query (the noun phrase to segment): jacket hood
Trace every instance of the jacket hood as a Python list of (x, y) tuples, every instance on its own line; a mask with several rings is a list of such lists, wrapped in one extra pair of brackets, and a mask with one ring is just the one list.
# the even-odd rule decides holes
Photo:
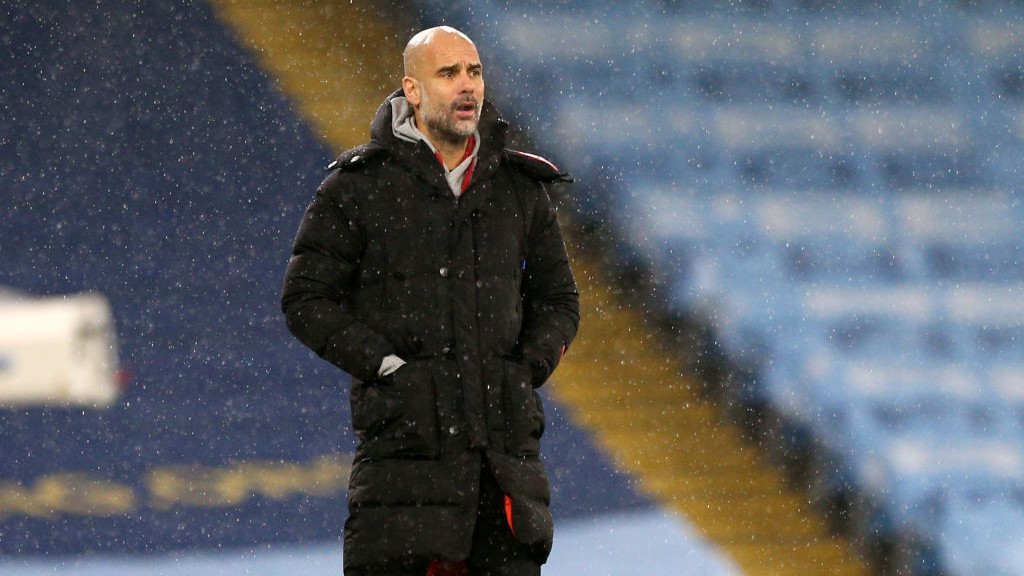
[[(396, 106), (391, 102), (398, 97), (404, 99), (404, 94), (402, 90), (398, 89), (387, 97), (378, 109), (372, 122), (370, 131), (372, 143), (394, 152), (409, 146), (416, 147), (417, 143), (395, 136), (394, 125), (396, 108), (400, 111), (404, 109), (400, 104)], [(490, 101), (485, 98), (482, 106), (478, 129), (480, 140), (480, 157), (500, 154), (504, 147), (506, 133), (508, 125), (500, 116), (497, 110)]]
[(425, 137), (415, 125), (414, 114), (414, 110), (407, 100), (404, 96), (392, 96), (389, 101), (392, 108), (392, 132), (401, 140), (405, 140), (413, 143)]

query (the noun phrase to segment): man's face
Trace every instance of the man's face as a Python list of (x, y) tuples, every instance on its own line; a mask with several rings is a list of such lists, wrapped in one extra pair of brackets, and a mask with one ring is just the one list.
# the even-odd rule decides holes
[(416, 106), (418, 127), (433, 141), (461, 142), (476, 131), (484, 96), (484, 84), (479, 56), (474, 45), (458, 35), (437, 35), (425, 50), (419, 71), (418, 85), (412, 105)]

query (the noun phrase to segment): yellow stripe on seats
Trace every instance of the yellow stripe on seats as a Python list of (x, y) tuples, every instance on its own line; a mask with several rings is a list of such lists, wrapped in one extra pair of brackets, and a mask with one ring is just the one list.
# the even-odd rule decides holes
[(571, 419), (588, 427), (620, 466), (640, 479), (643, 489), (687, 518), (710, 541), (722, 547), (746, 575), (867, 575), (867, 567), (854, 555), (848, 542), (830, 535), (822, 518), (808, 507), (806, 496), (787, 488), (781, 476), (758, 451), (743, 440), (737, 427), (723, 424), (718, 409), (701, 398), (698, 383), (690, 376), (680, 373), (680, 365), (636, 313), (624, 307), (598, 273), (598, 264), (578, 254), (575, 260), (582, 301), (583, 321), (576, 342), (559, 367), (551, 393), (569, 408)]

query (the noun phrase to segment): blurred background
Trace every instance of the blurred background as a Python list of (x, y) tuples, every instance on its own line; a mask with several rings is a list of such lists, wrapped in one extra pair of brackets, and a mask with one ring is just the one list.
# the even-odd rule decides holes
[(346, 486), (354, 443), (346, 401), (348, 379), (288, 336), (277, 305), (281, 279), (298, 222), (333, 156), (365, 140), (372, 112), (401, 81), (401, 49), (417, 29), (452, 24), (474, 38), (484, 61), (488, 95), (517, 130), (516, 145), (549, 158), (577, 178), (573, 186), (555, 190), (583, 298), (584, 322), (577, 343), (544, 392), (550, 422), (542, 450), (553, 480), (556, 543), (546, 574), (874, 575), (957, 576), (1024, 574), (1024, 178), (1024, 4), (1008, 0), (828, 0), (578, 1), (172, 1), (43, 2), (0, 2), (0, 43), (9, 55), (0, 78), (0, 574), (19, 576), (47, 574), (340, 574)]

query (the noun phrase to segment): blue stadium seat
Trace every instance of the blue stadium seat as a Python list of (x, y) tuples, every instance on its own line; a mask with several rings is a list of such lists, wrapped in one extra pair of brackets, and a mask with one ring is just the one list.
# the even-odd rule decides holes
[(1024, 368), (1019, 364), (1000, 364), (996, 363), (986, 367), (987, 377), (991, 385), (991, 393), (993, 397), (993, 405), (1008, 408), (1010, 412), (1011, 424), (1019, 431), (1024, 432)]
[[(991, 497), (1024, 481), (1024, 460), (1017, 444), (1001, 441), (966, 437), (934, 436), (929, 438), (903, 439), (892, 442), (877, 451), (878, 456), (869, 472), (878, 482), (875, 486), (883, 495), (895, 522), (908, 526), (917, 534), (935, 540), (941, 537), (941, 530), (949, 502), (962, 497)], [(1000, 530), (997, 524), (989, 526), (989, 530)]]
[(820, 98), (820, 90), (814, 83), (814, 78), (797, 66), (760, 62), (717, 62), (712, 64), (693, 65), (685, 76), (688, 93), (708, 100), (716, 104), (763, 104), (768, 103), (805, 105)]
[(861, 65), (836, 68), (829, 79), (833, 94), (854, 105), (872, 105), (894, 103), (910, 103), (915, 104), (941, 102), (949, 99), (951, 95), (948, 87), (937, 77), (934, 69), (923, 68), (914, 64), (899, 63), (879, 66), (865, 66)]
[(823, 285), (827, 286), (862, 285), (869, 287), (891, 285), (905, 278), (904, 262), (889, 234), (890, 217), (878, 203), (858, 196), (835, 197), (813, 191), (801, 194), (783, 192), (765, 196), (755, 204), (752, 220), (757, 230), (774, 245), (774, 258), (783, 276), (794, 285)]
[(1001, 574), (1018, 576), (1024, 572), (1021, 568), (1024, 564), (1024, 548), (1020, 544), (1024, 539), (1024, 504), (1015, 482), (1009, 486), (993, 486), (986, 490), (977, 490), (963, 494), (952, 494), (943, 503), (944, 513), (937, 528), (941, 559), (950, 574)]
[[(715, 340), (738, 368), (752, 375), (756, 394), (796, 426), (814, 433), (838, 471), (823, 482), (840, 490), (851, 480), (878, 505), (876, 526), (937, 542), (957, 511), (945, 504), (965, 494), (990, 495), (1021, 483), (1024, 430), (1024, 326), (1019, 286), (1024, 275), (1024, 204), (1020, 200), (1024, 146), (1023, 14), (1017, 6), (985, 0), (938, 6), (906, 0), (756, 0), (740, 3), (649, 1), (614, 9), (601, 2), (602, 17), (580, 25), (584, 34), (577, 46), (557, 34), (555, 19), (524, 31), (538, 17), (529, 10), (494, 10), (528, 45), (515, 47), (516, 68), (548, 67), (547, 54), (560, 58), (543, 93), (559, 103), (557, 129), (540, 135), (565, 148), (583, 177), (596, 174), (602, 186), (583, 202), (608, 219), (669, 292), (669, 310), (699, 315), (713, 327)], [(992, 522), (1024, 522), (1013, 515), (971, 517), (976, 530), (998, 530)], [(602, 87), (610, 76), (625, 76), (629, 89)], [(578, 8), (556, 8), (563, 17)], [(1013, 552), (986, 552), (1007, 559)]]
[(950, 289), (946, 297), (944, 313), (957, 328), (961, 345), (971, 356), (972, 361), (979, 367), (986, 367), (994, 364), (1005, 365), (1024, 365), (1024, 285), (976, 284), (972, 285), (960, 285)]

